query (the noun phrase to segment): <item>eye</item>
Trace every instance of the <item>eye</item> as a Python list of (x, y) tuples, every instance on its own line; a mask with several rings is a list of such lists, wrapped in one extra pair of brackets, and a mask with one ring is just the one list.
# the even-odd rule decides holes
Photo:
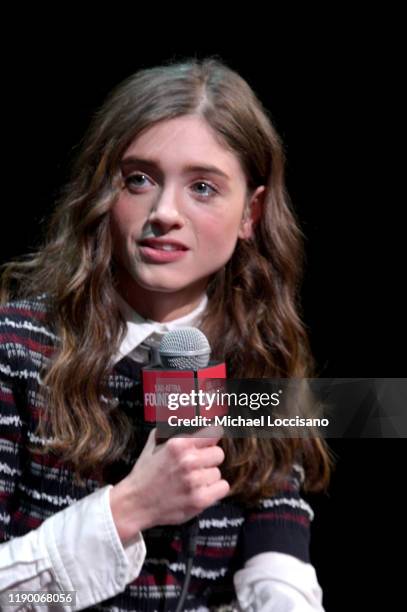
[(148, 180), (145, 174), (139, 173), (138, 174), (134, 174), (127, 177), (126, 176), (125, 182), (126, 186), (129, 186), (133, 188), (141, 188), (145, 186), (146, 185), (145, 181), (146, 179)]
[(203, 199), (209, 199), (210, 197), (214, 197), (217, 193), (218, 195), (218, 190), (213, 186), (207, 182), (205, 181), (199, 181), (194, 184), (194, 188), (195, 187), (197, 186), (205, 188), (203, 189), (196, 191), (197, 195), (203, 197)]

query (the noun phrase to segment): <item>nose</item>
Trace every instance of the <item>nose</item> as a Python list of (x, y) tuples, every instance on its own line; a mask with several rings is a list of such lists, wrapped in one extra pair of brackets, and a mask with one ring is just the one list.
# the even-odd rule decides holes
[(164, 233), (165, 233), (171, 229), (180, 229), (184, 224), (184, 219), (181, 213), (180, 206), (180, 196), (176, 192), (175, 187), (167, 187), (169, 188), (164, 188), (152, 205), (148, 218), (149, 224), (158, 228)]

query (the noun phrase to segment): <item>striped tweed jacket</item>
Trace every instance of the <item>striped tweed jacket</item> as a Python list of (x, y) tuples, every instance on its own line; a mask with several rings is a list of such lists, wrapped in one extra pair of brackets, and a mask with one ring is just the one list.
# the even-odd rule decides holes
[[(56, 347), (58, 340), (47, 320), (46, 299), (12, 301), (0, 308), (0, 542), (23, 535), (39, 526), (45, 519), (109, 482), (113, 484), (125, 476), (140, 453), (150, 431), (144, 422), (140, 378), (140, 365), (127, 356), (115, 364), (107, 382), (120, 410), (128, 412), (138, 435), (131, 462), (117, 462), (103, 483), (90, 476), (81, 487), (75, 484), (70, 466), (53, 454), (41, 454), (35, 451), (45, 443), (36, 433), (41, 402), (39, 396), (40, 374)], [(234, 600), (233, 575), (250, 558), (259, 553), (273, 551), (287, 553), (309, 563), (309, 536), (312, 510), (300, 495), (301, 469), (294, 469), (284, 488), (275, 497), (263, 500), (254, 508), (247, 509), (230, 497), (205, 510), (200, 516), (197, 552), (194, 561), (188, 607), (197, 610), (203, 605), (215, 609)], [(147, 556), (140, 574), (122, 594), (91, 609), (116, 610), (175, 610), (185, 573), (185, 559), (182, 546), (183, 526), (170, 526), (147, 530), (143, 534), (147, 549)]]

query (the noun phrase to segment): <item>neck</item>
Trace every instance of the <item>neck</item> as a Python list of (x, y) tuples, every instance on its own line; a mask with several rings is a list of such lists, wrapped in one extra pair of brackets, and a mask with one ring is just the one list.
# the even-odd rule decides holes
[(177, 319), (186, 315), (193, 311), (199, 304), (203, 298), (205, 292), (206, 286), (201, 283), (184, 289), (179, 292), (174, 292), (146, 291), (141, 287), (131, 288), (126, 284), (119, 282), (117, 286), (117, 291), (130, 306), (139, 314), (144, 318), (163, 323)]

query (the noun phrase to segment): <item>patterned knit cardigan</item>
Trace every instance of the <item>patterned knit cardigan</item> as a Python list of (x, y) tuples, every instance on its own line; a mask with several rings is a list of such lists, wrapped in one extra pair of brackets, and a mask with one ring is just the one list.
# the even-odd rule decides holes
[[(81, 487), (75, 484), (70, 466), (53, 454), (41, 454), (29, 451), (26, 444), (39, 448), (44, 441), (35, 434), (38, 422), (40, 373), (54, 351), (58, 340), (46, 320), (46, 300), (38, 299), (14, 301), (0, 307), (0, 542), (22, 535), (37, 527), (48, 517), (72, 504), (107, 483), (115, 483), (129, 472), (142, 449), (149, 432), (143, 420), (140, 377), (140, 365), (126, 356), (113, 367), (108, 383), (119, 409), (126, 411), (139, 433), (131, 464), (117, 464), (103, 483), (89, 477)], [(301, 470), (294, 469), (283, 490), (272, 498), (264, 499), (254, 508), (246, 508), (229, 497), (200, 514), (198, 542), (187, 604), (187, 610), (206, 609), (228, 604), (234, 599), (233, 574), (250, 558), (259, 553), (271, 551), (284, 552), (309, 563), (309, 538), (312, 510), (300, 496)], [(147, 549), (147, 556), (140, 575), (119, 595), (91, 609), (116, 610), (173, 610), (176, 606), (185, 573), (185, 559), (182, 546), (183, 526), (169, 526), (143, 531)]]

